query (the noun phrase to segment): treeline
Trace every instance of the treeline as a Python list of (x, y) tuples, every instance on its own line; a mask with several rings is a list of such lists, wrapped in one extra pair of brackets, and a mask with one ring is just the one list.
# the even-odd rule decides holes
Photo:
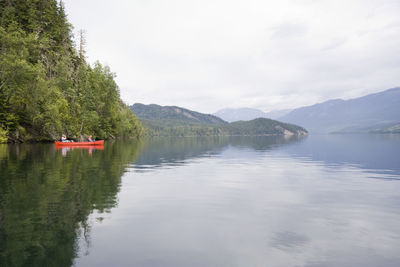
[(307, 130), (299, 126), (265, 118), (258, 118), (250, 121), (239, 121), (230, 123), (214, 124), (197, 124), (168, 120), (163, 121), (141, 120), (146, 130), (146, 135), (151, 136), (172, 136), (176, 137), (195, 136), (267, 136), (274, 135), (276, 136), (285, 135), (304, 136), (308, 134)]
[(226, 128), (230, 135), (251, 135), (255, 136), (270, 135), (293, 135), (300, 136), (308, 134), (307, 130), (302, 127), (292, 124), (282, 122), (266, 118), (259, 118), (248, 121), (238, 121), (229, 123)]
[(184, 122), (179, 123), (176, 121), (159, 121), (141, 120), (145, 129), (145, 135), (149, 136), (178, 137), (201, 136), (213, 136), (228, 135), (223, 126), (219, 125), (196, 124)]
[(142, 126), (136, 117), (120, 99), (118, 87), (114, 80), (115, 76), (107, 66), (103, 66), (98, 62), (91, 66), (85, 59), (85, 47), (84, 36), (80, 35), (79, 48), (75, 47), (72, 34), (72, 26), (68, 22), (62, 2), (59, 3), (55, 0), (9, 0), (0, 2), (0, 142), (10, 142), (52, 140), (57, 139), (64, 133), (70, 138), (78, 139), (90, 134), (97, 138), (106, 139), (110, 137), (130, 136), (137, 137), (142, 134)]

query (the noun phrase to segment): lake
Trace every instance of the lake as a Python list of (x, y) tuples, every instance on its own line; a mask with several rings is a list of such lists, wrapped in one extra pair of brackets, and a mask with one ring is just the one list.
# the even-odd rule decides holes
[(151, 140), (106, 142), (103, 149), (73, 148), (56, 149), (53, 144), (0, 145), (0, 266), (314, 266), (400, 266), (400, 135), (312, 135), (305, 138), (255, 137), (161, 138)]

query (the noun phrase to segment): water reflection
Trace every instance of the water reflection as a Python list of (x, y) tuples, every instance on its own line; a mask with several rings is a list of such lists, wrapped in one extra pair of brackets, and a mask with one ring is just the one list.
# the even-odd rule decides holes
[[(185, 138), (162, 138), (149, 140), (144, 143), (142, 151), (137, 159), (131, 166), (138, 170), (143, 169), (154, 169), (154, 168), (168, 165), (175, 166), (181, 165), (191, 159), (218, 156), (224, 151), (232, 147), (239, 149), (243, 154), (245, 150), (250, 151), (246, 156), (251, 156), (252, 152), (265, 152), (275, 156), (295, 157), (306, 161), (321, 162), (328, 165), (342, 165), (353, 166), (371, 171), (371, 173), (378, 173), (387, 174), (386, 178), (391, 179), (390, 174), (400, 174), (400, 135), (362, 135), (351, 134), (347, 135), (314, 135), (307, 137), (292, 137), (270, 136), (248, 137), (249, 136), (223, 137)], [(236, 157), (241, 155), (233, 155)]]
[(400, 135), (380, 135), (366, 134), (362, 135), (354, 134), (346, 135), (313, 135), (301, 142), (296, 143), (291, 146), (283, 147), (276, 153), (293, 157), (306, 158), (315, 161), (325, 162), (323, 164), (338, 165), (344, 164), (351, 165), (364, 169), (372, 170), (372, 172), (400, 174)]
[(56, 150), (53, 145), (0, 145), (0, 201), (1, 205), (0, 214), (0, 266), (71, 266), (76, 255), (77, 230), (81, 228), (87, 237), (89, 229), (87, 222), (88, 215), (94, 211), (107, 212), (117, 204), (117, 194), (120, 189), (121, 176), (125, 170), (127, 164), (134, 161), (139, 151), (139, 143), (130, 143), (125, 146), (117, 143), (107, 145), (105, 150), (97, 148)]
[(104, 146), (102, 145), (94, 145), (92, 146), (62, 146), (64, 147), (55, 146), (55, 149), (61, 151), (62, 156), (66, 157), (68, 152), (70, 151), (77, 150), (84, 150), (88, 151), (88, 154), (91, 155), (93, 154), (93, 151), (100, 150), (104, 150)]
[[(124, 176), (117, 209), (100, 224), (95, 224), (92, 237), (93, 245), (88, 255), (81, 255), (76, 260), (77, 266), (108, 266), (116, 262), (122, 266), (398, 266), (400, 262), (398, 251), (400, 244), (400, 232), (397, 227), (400, 216), (400, 184), (396, 178), (388, 181), (387, 177), (398, 178), (399, 174), (386, 163), (385, 155), (378, 152), (390, 146), (387, 156), (399, 158), (400, 144), (396, 139), (357, 138), (353, 136), (343, 137), (336, 136), (313, 140), (311, 136), (300, 140), (293, 139), (258, 137), (160, 139), (148, 141), (136, 161)], [(370, 157), (378, 156), (371, 163), (365, 155), (353, 156), (359, 145), (363, 153), (375, 151)], [(373, 177), (381, 179), (366, 179)]]
[(300, 234), (292, 232), (276, 232), (278, 233), (274, 233), (274, 235), (271, 239), (270, 245), (275, 248), (285, 250), (291, 250), (295, 248), (296, 247), (300, 247), (304, 246), (311, 241), (307, 236)]
[(287, 136), (267, 136), (249, 137), (235, 136), (233, 137), (198, 137), (176, 138), (158, 138), (150, 139), (144, 142), (143, 149), (135, 162), (133, 163), (132, 167), (139, 171), (142, 170), (151, 170), (158, 167), (167, 166), (179, 166), (191, 159), (196, 159), (200, 158), (217, 156), (230, 147), (246, 148), (258, 151), (266, 151), (277, 148), (283, 145), (302, 141), (305, 137)]
[(162, 138), (138, 142), (123, 141), (105, 143), (104, 150), (95, 148), (56, 150), (53, 145), (38, 145), (0, 146), (0, 266), (111, 266), (376, 266), (399, 266), (400, 232), (397, 225), (400, 220), (400, 163), (400, 138), (391, 136), (350, 136), (311, 136), (305, 139), (277, 137)]

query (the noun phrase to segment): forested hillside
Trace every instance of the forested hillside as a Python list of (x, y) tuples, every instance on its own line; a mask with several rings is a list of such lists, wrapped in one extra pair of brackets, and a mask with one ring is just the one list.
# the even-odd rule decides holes
[(98, 62), (91, 66), (85, 59), (85, 47), (84, 36), (80, 36), (78, 43), (79, 48), (75, 47), (71, 30), (72, 26), (68, 22), (62, 2), (59, 3), (55, 0), (9, 0), (0, 2), (0, 142), (11, 142), (49, 140), (58, 139), (64, 132), (70, 138), (79, 138), (89, 134), (102, 139), (121, 136), (141, 136), (142, 128), (137, 118), (121, 100), (118, 87), (114, 80), (114, 75), (107, 66), (103, 66)]
[(308, 134), (307, 130), (299, 126), (292, 124), (287, 123), (283, 123), (278, 121), (265, 118), (258, 118), (253, 120), (247, 121), (238, 121), (230, 123), (227, 128), (231, 136), (232, 135), (251, 135), (255, 136), (266, 135), (293, 135), (302, 136)]
[(219, 117), (209, 114), (205, 114), (183, 108), (175, 106), (162, 106), (154, 104), (147, 105), (139, 103), (135, 103), (134, 105), (130, 106), (131, 109), (139, 118), (147, 120), (159, 120), (164, 122), (168, 121), (177, 123), (182, 124), (182, 123), (207, 124), (213, 125), (214, 124), (222, 124), (227, 123)]
[(153, 104), (149, 105), (138, 104), (134, 104), (131, 108), (141, 121), (146, 129), (146, 134), (150, 136), (243, 136), (248, 135), (252, 136), (275, 135), (296, 135), (298, 136), (307, 135), (307, 130), (301, 127), (292, 124), (284, 123), (274, 120), (264, 118), (260, 118), (249, 121), (240, 121), (229, 123), (215, 116), (201, 113), (175, 106), (161, 106)]

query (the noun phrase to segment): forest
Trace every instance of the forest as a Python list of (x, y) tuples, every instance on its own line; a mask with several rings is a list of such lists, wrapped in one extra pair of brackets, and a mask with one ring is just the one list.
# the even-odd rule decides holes
[(108, 66), (103, 66), (99, 61), (91, 65), (85, 57), (85, 37), (82, 31), (75, 39), (72, 32), (73, 27), (68, 21), (63, 4), (54, 0), (9, 0), (0, 2), (0, 143), (10, 142), (49, 141), (60, 138), (61, 134), (66, 134), (68, 138), (78, 140), (92, 134), (96, 139), (104, 139), (122, 137), (140, 137), (143, 133), (143, 128), (137, 118), (120, 98), (119, 89), (115, 81), (115, 75)]

